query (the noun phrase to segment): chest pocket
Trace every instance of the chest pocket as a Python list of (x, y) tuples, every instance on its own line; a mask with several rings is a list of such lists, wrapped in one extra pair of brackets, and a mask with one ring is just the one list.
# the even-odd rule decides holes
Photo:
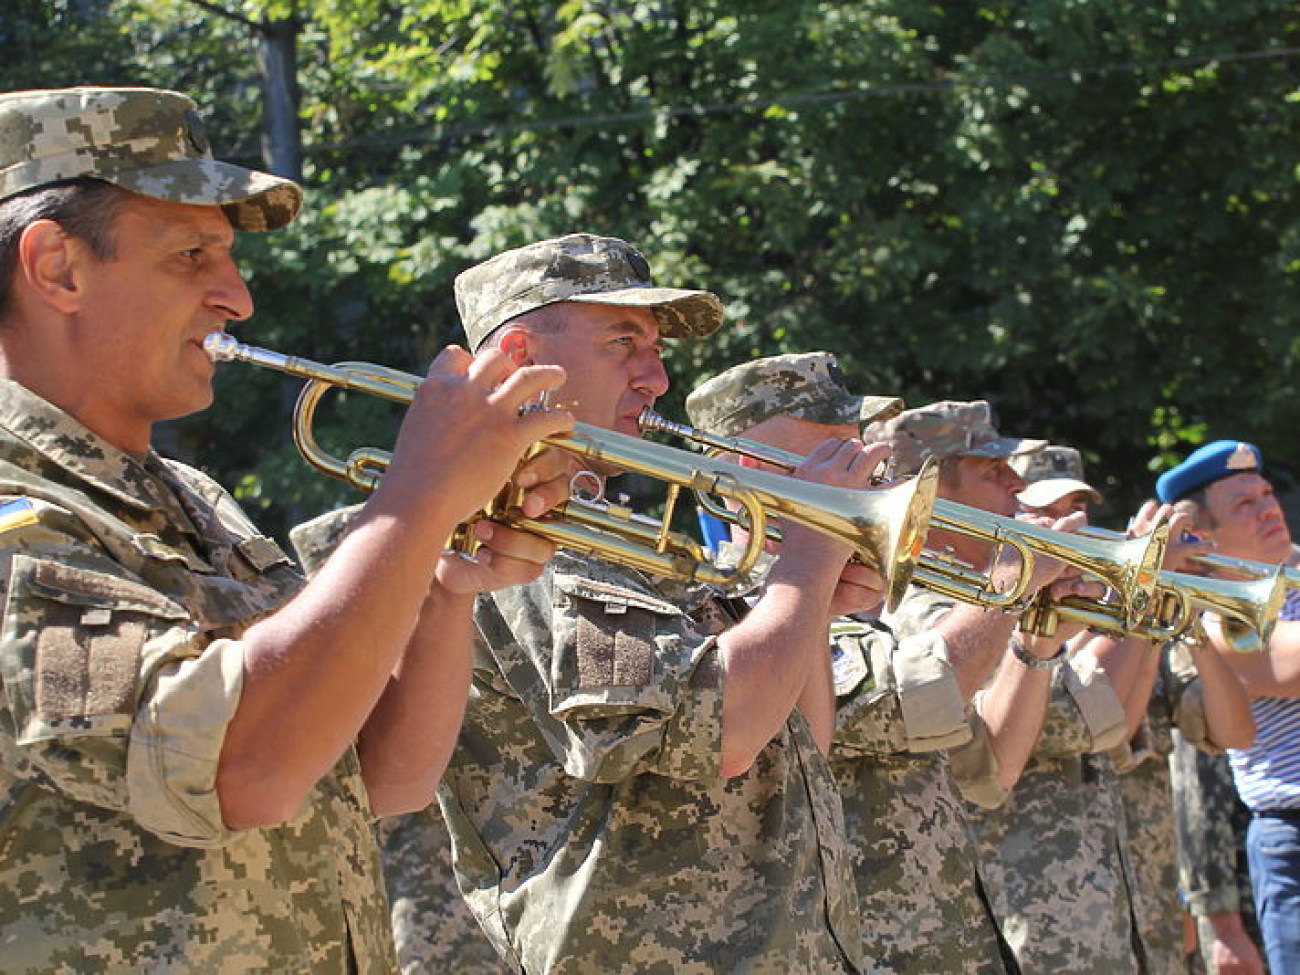
[(625, 688), (631, 697), (637, 697), (657, 682), (662, 652), (670, 656), (681, 643), (680, 634), (685, 618), (677, 607), (651, 595), (590, 580), (557, 578), (556, 587), (562, 597), (557, 601), (555, 634), (557, 640), (553, 679), (560, 695)]
[(184, 607), (153, 590), (128, 579), (69, 565), (16, 555), (0, 636), (9, 651), (0, 655), (4, 683), (20, 743), (65, 736), (91, 736), (126, 732), (134, 713), (146, 642), (171, 627), (190, 627)]

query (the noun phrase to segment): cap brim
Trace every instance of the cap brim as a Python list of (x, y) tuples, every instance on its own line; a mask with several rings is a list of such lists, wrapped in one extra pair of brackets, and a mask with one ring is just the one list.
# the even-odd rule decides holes
[(1101, 493), (1085, 482), (1072, 478), (1050, 477), (1044, 478), (1029, 485), (1017, 495), (1017, 499), (1022, 505), (1032, 508), (1042, 508), (1054, 503), (1071, 494), (1080, 492), (1088, 494), (1092, 502), (1100, 504), (1103, 500)]
[(1011, 457), (1040, 451), (1048, 445), (1048, 441), (1016, 438), (999, 438), (958, 452), (960, 456), (990, 457)]
[(860, 425), (886, 421), (902, 413), (906, 407), (903, 398), (884, 396), (861, 396), (858, 411), (858, 421)]
[(214, 205), (222, 207), (234, 228), (246, 231), (266, 231), (288, 225), (300, 211), (303, 196), (301, 187), (289, 179), (215, 160), (201, 159), (184, 159), (116, 172), (96, 172), (94, 176), (145, 196), (166, 201), (195, 205)]
[(661, 337), (669, 338), (700, 338), (714, 333), (723, 323), (723, 308), (720, 300), (712, 292), (656, 287), (633, 287), (619, 290), (571, 295), (561, 300), (566, 301), (608, 305), (651, 308), (655, 311)]

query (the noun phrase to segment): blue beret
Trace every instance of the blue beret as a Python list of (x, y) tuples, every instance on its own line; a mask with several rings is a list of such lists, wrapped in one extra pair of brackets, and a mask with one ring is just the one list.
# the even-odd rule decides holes
[(1200, 447), (1178, 465), (1162, 474), (1157, 480), (1156, 491), (1159, 500), (1165, 503), (1172, 503), (1200, 488), (1228, 476), (1250, 472), (1259, 473), (1262, 469), (1262, 455), (1257, 447), (1249, 443), (1232, 440), (1220, 440)]

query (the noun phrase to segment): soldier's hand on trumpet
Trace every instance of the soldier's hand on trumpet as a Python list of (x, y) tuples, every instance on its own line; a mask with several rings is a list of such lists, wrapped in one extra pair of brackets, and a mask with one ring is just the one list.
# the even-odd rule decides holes
[[(1044, 555), (1036, 555), (1033, 559), (1025, 594), (1026, 598), (1060, 581), (1062, 591), (1072, 591), (1083, 583), (1077, 572), (1067, 572), (1068, 566), (1061, 560)], [(1081, 512), (1076, 512), (1061, 518), (1054, 518), (1050, 516), (1020, 513), (1015, 520), (1060, 532), (1076, 532), (1086, 524), (1086, 515)], [(1022, 571), (1018, 554), (1011, 548), (1001, 548), (998, 559), (991, 571), (995, 583), (1003, 578), (1014, 580), (1019, 578)]]
[(858, 561), (852, 560), (846, 564), (837, 584), (832, 598), (830, 616), (836, 617), (859, 613), (872, 613), (878, 610), (885, 599), (886, 584), (879, 571)]
[[(1042, 593), (1050, 603), (1068, 597), (1099, 599), (1105, 595), (1106, 587), (1103, 582), (1057, 559), (1048, 557), (1035, 557), (1027, 594)], [(1060, 646), (1085, 628), (1081, 622), (1063, 621), (1054, 627), (1049, 636), (1033, 636), (1025, 646), (1028, 651), (1037, 656), (1053, 657)], [(1019, 514), (1016, 519), (1061, 532), (1077, 532), (1087, 524), (1086, 513), (1079, 511), (1061, 518), (1031, 514)]]
[[(781, 562), (812, 560), (837, 566), (839, 578), (835, 586), (830, 609), (831, 616), (875, 610), (883, 599), (884, 583), (879, 571), (851, 560), (853, 548), (846, 542), (786, 520), (782, 526)], [(870, 487), (875, 470), (890, 454), (889, 446), (882, 444), (864, 445), (860, 439), (828, 439), (812, 451), (792, 474), (796, 478), (855, 490)]]
[(1126, 534), (1131, 538), (1147, 535), (1164, 522), (1169, 526), (1169, 537), (1162, 566), (1164, 570), (1182, 572), (1194, 571), (1195, 557), (1213, 551), (1213, 543), (1200, 539), (1190, 532), (1191, 520), (1189, 515), (1170, 504), (1161, 504), (1155, 500), (1147, 500), (1129, 521)]
[[(453, 592), (486, 592), (529, 582), (536, 578), (555, 551), (556, 544), (534, 533), (484, 519), (477, 519), (467, 529), (478, 545), (472, 557), (449, 553), (443, 555), (436, 570), (439, 583)], [(537, 517), (569, 499), (571, 466), (569, 455), (558, 449), (547, 446), (530, 456), (517, 470), (511, 480), (515, 487), (524, 490), (522, 506), (529, 518)]]
[[(540, 439), (570, 431), (574, 418), (565, 410), (524, 410), (538, 395), (563, 383), (564, 370), (554, 366), (530, 366), (516, 369), (505, 356), (493, 351), (474, 358), (460, 348), (448, 347), (435, 358), (406, 411), (389, 467), (369, 503), (371, 510), (421, 510), (438, 512), (431, 522), (464, 521), (484, 507), (510, 481), (525, 491), (521, 507), (534, 518), (567, 498), (567, 466), (559, 452), (549, 448), (531, 457), (520, 467), (520, 458)], [(503, 526), (480, 522), (470, 529), (483, 545), (472, 559), (448, 555), (439, 560), (437, 581), (451, 591), (465, 593), (500, 588), (532, 580), (555, 550), (552, 542)]]
[[(544, 391), (554, 389), (565, 381), (562, 367), (533, 365), (516, 369), (502, 353), (493, 350), (474, 357), (454, 345), (440, 352), (415, 392), (403, 420), (389, 468), (372, 500), (436, 509), (459, 523), (481, 509), (509, 482), (526, 450), (538, 440), (571, 431), (574, 419), (566, 410), (528, 410), (522, 409)], [(539, 514), (559, 500), (552, 488), (540, 489), (541, 479), (533, 484), (523, 506), (530, 515)]]

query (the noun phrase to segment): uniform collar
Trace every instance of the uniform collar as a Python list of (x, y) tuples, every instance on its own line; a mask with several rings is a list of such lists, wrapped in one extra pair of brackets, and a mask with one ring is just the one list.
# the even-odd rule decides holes
[(142, 458), (122, 450), (88, 429), (65, 412), (13, 380), (0, 379), (0, 428), (5, 429), (76, 478), (142, 512), (152, 509), (174, 507), (175, 501), (148, 468), (162, 462), (151, 452)]

